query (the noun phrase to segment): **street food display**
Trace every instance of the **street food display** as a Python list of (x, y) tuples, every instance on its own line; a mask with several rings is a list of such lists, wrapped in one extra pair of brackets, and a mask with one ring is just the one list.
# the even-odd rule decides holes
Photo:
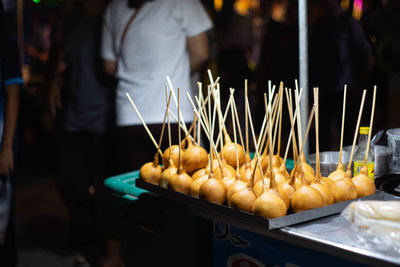
[[(171, 96), (175, 96), (172, 85), (167, 86), (166, 108), (162, 132), (157, 143), (143, 120), (132, 99), (126, 94), (141, 120), (156, 148), (156, 152), (153, 161), (145, 164), (140, 168), (140, 177), (143, 181), (202, 200), (229, 207), (269, 219), (281, 217), (287, 214), (329, 206), (335, 203), (375, 194), (374, 181), (368, 177), (366, 165), (359, 175), (352, 177), (350, 165), (344, 171), (341, 157), (342, 153), (346, 98), (346, 87), (344, 91), (340, 154), (337, 170), (323, 178), (320, 171), (319, 146), (319, 88), (314, 88), (314, 102), (311, 109), (306, 129), (301, 129), (300, 100), (303, 91), (298, 88), (294, 90), (289, 89), (281, 82), (277, 89), (270, 85), (264, 97), (265, 113), (260, 132), (255, 133), (247, 91), (247, 81), (245, 85), (244, 110), (245, 116), (244, 131), (241, 130), (238, 112), (234, 96), (234, 89), (230, 90), (229, 101), (224, 109), (221, 105), (221, 90), (218, 78), (214, 81), (209, 71), (210, 83), (207, 87), (207, 94), (203, 94), (202, 84), (198, 83), (200, 93), (193, 98), (188, 94), (194, 113), (194, 119), (190, 129), (186, 128), (180, 112), (180, 90), (174, 98), (177, 110), (170, 108)], [(303, 152), (304, 145), (308, 137), (313, 121), (315, 126), (316, 152), (316, 170), (308, 164)], [(287, 106), (291, 128), (283, 158), (281, 156), (281, 135), (284, 101)], [(179, 126), (179, 144), (171, 144), (170, 116), (174, 118)], [(364, 90), (358, 117), (351, 156), (353, 157), (355, 143), (365, 101), (366, 91)], [(293, 153), (294, 167), (290, 174), (285, 167), (290, 147)], [(166, 125), (168, 129), (169, 147), (164, 151), (160, 150)], [(376, 95), (376, 88), (374, 88), (369, 137), (371, 137)], [(201, 144), (201, 135), (205, 136), (209, 147), (208, 152)], [(227, 119), (231, 120), (231, 136), (226, 126)], [(254, 156), (250, 157), (250, 146), (253, 146)], [(161, 155), (163, 166), (158, 163)]]

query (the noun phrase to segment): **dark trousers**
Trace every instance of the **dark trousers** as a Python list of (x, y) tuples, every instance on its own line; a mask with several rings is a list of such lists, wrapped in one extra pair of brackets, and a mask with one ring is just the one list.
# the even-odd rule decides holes
[[(150, 138), (142, 125), (135, 126), (125, 126), (116, 128), (114, 138), (114, 173), (119, 174), (139, 169), (144, 163), (153, 161), (154, 156), (156, 152), (156, 149)], [(158, 142), (161, 135), (162, 125), (160, 124), (147, 125), (157, 142)], [(171, 124), (172, 145), (178, 144), (178, 124)], [(163, 141), (161, 146), (163, 151), (169, 146), (167, 125), (165, 128)], [(182, 130), (182, 139), (185, 135)], [(160, 163), (161, 165), (161, 158)]]
[(11, 203), (10, 210), (8, 225), (6, 230), (4, 244), (0, 246), (0, 266), (9, 267), (15, 267), (17, 262), (17, 255), (15, 237), (15, 190), (14, 181), (13, 177), (10, 177), (11, 185), (13, 191), (11, 199)]
[[(109, 237), (114, 237), (115, 225), (116, 218), (113, 213), (111, 198), (111, 193), (104, 187), (104, 181), (109, 175), (109, 138), (107, 134), (97, 134), (85, 132), (73, 132), (63, 131), (59, 137), (58, 173), (57, 178), (57, 187), (69, 212), (71, 220), (71, 241), (76, 248), (81, 251)], [(91, 186), (95, 188), (94, 194), (88, 192)]]

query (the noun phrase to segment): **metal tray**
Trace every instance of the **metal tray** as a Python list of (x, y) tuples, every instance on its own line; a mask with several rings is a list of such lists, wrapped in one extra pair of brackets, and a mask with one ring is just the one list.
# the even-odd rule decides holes
[[(210, 219), (225, 217), (234, 222), (236, 221), (245, 222), (252, 225), (257, 228), (261, 228), (267, 230), (272, 230), (313, 220), (339, 213), (350, 203), (355, 200), (347, 201), (334, 204), (324, 207), (296, 213), (289, 213), (288, 215), (281, 217), (272, 219), (264, 218), (245, 212), (233, 209), (229, 206), (212, 203), (184, 194), (167, 189), (145, 182), (140, 178), (136, 180), (136, 186), (170, 199), (174, 200), (197, 209), (205, 211), (199, 213)], [(369, 196), (357, 199), (356, 200), (384, 200), (384, 192), (377, 190), (376, 194)]]

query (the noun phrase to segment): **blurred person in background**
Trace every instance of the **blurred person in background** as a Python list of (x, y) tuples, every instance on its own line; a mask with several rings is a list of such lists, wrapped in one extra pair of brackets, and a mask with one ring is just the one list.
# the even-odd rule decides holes
[[(285, 87), (294, 88), (295, 79), (298, 78), (298, 58), (299, 60), (298, 46), (297, 1), (289, 0), (276, 0), (269, 2), (265, 2), (262, 7), (266, 13), (264, 34), (262, 38), (259, 61), (256, 74), (256, 78), (257, 88), (256, 93), (257, 97), (256, 108), (256, 119), (257, 125), (261, 125), (265, 114), (264, 98), (263, 94), (267, 92), (268, 85), (268, 81), (271, 80), (273, 85), (277, 86), (276, 90), (278, 90), (280, 81), (284, 82)], [(290, 123), (282, 123), (282, 133), (283, 143), (286, 143), (285, 140), (289, 134), (290, 128)], [(283, 108), (283, 118), (288, 118), (287, 108)]]
[[(180, 109), (187, 123), (193, 119), (193, 109), (186, 95), (188, 91), (191, 95), (190, 84), (190, 75), (202, 69), (209, 57), (209, 49), (207, 32), (213, 25), (199, 0), (114, 0), (109, 5), (104, 14), (102, 45), (101, 53), (106, 73), (116, 77), (118, 82), (115, 99), (116, 111), (116, 128), (114, 138), (114, 173), (119, 174), (138, 169), (146, 162), (151, 161), (155, 153), (155, 149), (140, 121), (125, 94), (129, 93), (156, 139), (160, 136), (165, 111), (166, 101), (165, 87), (166, 76), (170, 76), (175, 92), (180, 88)], [(176, 137), (178, 126), (174, 123), (172, 130)], [(170, 107), (177, 115), (176, 106), (171, 103)], [(165, 148), (168, 142), (164, 142)]]
[[(19, 104), (19, 88), (23, 83), (20, 65), (20, 59), (16, 44), (3, 30), (3, 5), (0, 1), (0, 141), (0, 178), (5, 182), (8, 178), (11, 183), (11, 189), (14, 190), (13, 172), (14, 170), (14, 139), (17, 123)], [(15, 238), (15, 196), (13, 191), (12, 193), (10, 207), (9, 218), (6, 230), (4, 234), (4, 243), (0, 245), (0, 265), (6, 267), (15, 267), (17, 260)]]
[[(320, 146), (320, 150), (335, 150), (339, 147), (341, 124), (342, 104), (344, 85), (347, 84), (348, 88), (347, 92), (346, 123), (350, 129), (356, 122), (360, 101), (362, 94), (362, 89), (366, 88), (366, 82), (373, 63), (373, 59), (371, 48), (361, 27), (360, 23), (353, 18), (350, 13), (345, 12), (341, 9), (338, 1), (334, 0), (309, 0), (309, 75), (310, 103), (312, 103), (312, 87), (320, 87), (320, 128), (325, 130), (320, 132), (321, 139)], [(345, 130), (344, 144), (351, 144), (353, 130)]]
[[(199, 0), (114, 0), (109, 4), (104, 17), (102, 47), (101, 54), (106, 72), (118, 79), (115, 102), (116, 108), (116, 121), (115, 150), (114, 154), (115, 164), (114, 173), (122, 173), (138, 169), (145, 163), (153, 158), (155, 149), (125, 94), (129, 93), (156, 139), (160, 136), (165, 109), (166, 98), (165, 93), (166, 75), (170, 76), (176, 93), (179, 87), (181, 91), (181, 111), (187, 123), (193, 118), (193, 109), (186, 95), (187, 92), (191, 93), (190, 86), (190, 74), (201, 70), (209, 57), (208, 37), (206, 31), (212, 27), (212, 23)], [(177, 114), (175, 105), (171, 103), (170, 108)], [(177, 129), (172, 131), (177, 133)]]
[[(218, 67), (218, 74), (221, 78), (222, 89), (221, 90), (222, 106), (226, 106), (228, 102), (230, 94), (229, 88), (235, 88), (234, 95), (237, 107), (239, 111), (244, 111), (244, 82), (247, 78), (250, 84), (252, 80), (252, 71), (249, 67), (252, 61), (253, 37), (252, 23), (250, 18), (250, 14), (240, 14), (234, 9), (234, 0), (224, 1), (221, 11), (217, 12), (215, 18), (215, 27), (217, 39), (218, 51), (217, 61)], [(226, 125), (230, 133), (233, 128), (231, 120), (227, 120)], [(244, 125), (244, 112), (239, 112), (240, 122)], [(251, 104), (253, 98), (248, 97)]]
[[(106, 189), (103, 183), (109, 175), (109, 132), (112, 121), (112, 107), (111, 103), (114, 82), (112, 78), (104, 74), (100, 56), (100, 48), (102, 17), (102, 13), (106, 5), (106, 0), (77, 0), (75, 4), (75, 8), (65, 17), (63, 22), (53, 35), (54, 39), (52, 54), (56, 58), (51, 60), (54, 71), (49, 93), (49, 105), (52, 116), (56, 117), (60, 127), (57, 132), (58, 142), (58, 166), (56, 183), (70, 216), (70, 237), (72, 244), (79, 254), (75, 261), (75, 266), (108, 266), (109, 262), (114, 260), (113, 253), (116, 227), (114, 223), (115, 217), (112, 212), (111, 201), (111, 195)], [(101, 247), (105, 247), (105, 258), (102, 264), (101, 257)]]
[(392, 0), (370, 0), (365, 3), (368, 8), (364, 14), (361, 21), (368, 40), (369, 40), (374, 55), (375, 61), (371, 74), (369, 77), (368, 82), (371, 86), (376, 84), (378, 88), (374, 129), (378, 130), (398, 127), (400, 124), (400, 118), (397, 116), (390, 116), (390, 114), (396, 114), (400, 96), (400, 1)]

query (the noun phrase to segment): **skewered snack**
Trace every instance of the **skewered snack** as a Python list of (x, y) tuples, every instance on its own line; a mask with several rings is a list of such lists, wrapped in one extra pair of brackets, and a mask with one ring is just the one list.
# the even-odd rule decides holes
[(360, 170), (360, 174), (352, 178), (352, 182), (353, 182), (356, 188), (357, 192), (357, 197), (362, 197), (374, 194), (375, 192), (375, 187), (374, 180), (369, 177), (368, 175), (367, 162), (370, 145), (374, 114), (375, 109), (376, 93), (376, 86), (374, 87), (372, 108), (370, 120), (370, 125), (368, 137), (368, 141), (365, 155), (364, 164), (363, 168)]
[(192, 175), (192, 179), (195, 180), (199, 178), (204, 176), (204, 175), (208, 174), (209, 170), (210, 169), (204, 168), (198, 170), (193, 174)]
[(159, 185), (159, 182), (162, 176), (162, 169), (158, 162), (158, 152), (157, 152), (154, 158), (153, 162), (149, 162), (144, 164), (140, 169), (140, 176), (144, 181), (152, 184)]
[(323, 206), (325, 206), (333, 204), (334, 200), (334, 196), (329, 187), (322, 183), (322, 176), (320, 170), (320, 163), (319, 142), (319, 88), (314, 88), (314, 100), (316, 108), (315, 117), (315, 121), (316, 143), (316, 176), (314, 181), (311, 185), (311, 187), (319, 191), (321, 194), (323, 198)]
[(191, 138), (187, 138), (188, 147), (186, 149), (184, 155), (183, 153), (182, 161), (183, 167), (187, 172), (187, 173), (191, 174), (198, 170), (203, 168), (207, 166), (208, 160), (208, 154), (206, 150), (200, 146), (193, 143), (190, 139)]
[(351, 178), (351, 172), (349, 169), (346, 173), (345, 177), (334, 181), (333, 186), (332, 184), (331, 190), (334, 195), (335, 201), (336, 203), (339, 202), (356, 199), (357, 195), (357, 191), (353, 183), (350, 178)]
[(292, 178), (288, 180), (280, 185), (279, 186), (280, 191), (284, 193), (285, 193), (289, 200), (291, 200), (292, 196), (295, 191), (296, 190), (294, 185), (294, 181), (293, 176)]
[(250, 185), (245, 188), (234, 193), (230, 199), (231, 205), (232, 208), (240, 210), (251, 213), (253, 210), (253, 206), (254, 202), (257, 198), (257, 197), (252, 188), (250, 186), (252, 185)]
[(230, 138), (228, 134), (226, 132), (225, 137), (225, 144), (222, 151), (224, 158), (229, 165), (235, 168), (237, 167), (236, 159), (235, 154), (235, 149), (237, 149), (237, 152), (239, 160), (239, 167), (243, 164), (245, 160), (245, 156), (243, 148), (241, 145), (233, 143)]
[(303, 174), (305, 173), (301, 174), (302, 184), (293, 194), (291, 200), (291, 206), (294, 212), (298, 212), (311, 209), (323, 207), (323, 198), (320, 192), (307, 184), (304, 178)]
[(209, 175), (207, 174), (204, 175), (194, 180), (191, 186), (191, 188), (190, 195), (197, 198), (199, 197), (199, 193), (201, 185), (209, 178)]
[(360, 170), (360, 174), (356, 176), (351, 179), (356, 189), (357, 193), (357, 197), (363, 197), (371, 195), (375, 193), (375, 184), (373, 180), (368, 176), (368, 171), (367, 166), (365, 166)]
[[(337, 168), (335, 171), (328, 175), (328, 178), (333, 181), (343, 178), (345, 175), (344, 167), (343, 166), (342, 161), (343, 143), (344, 127), (345, 117), (346, 103), (347, 89), (347, 85), (345, 85), (344, 90), (343, 106), (342, 117), (341, 133), (340, 148), (339, 160)], [(324, 181), (328, 183), (330, 182), (328, 181)]]
[(175, 174), (176, 174), (178, 169), (176, 167), (173, 160), (171, 159), (170, 158), (169, 165), (166, 169), (163, 170), (161, 178), (159, 182), (159, 185), (164, 188), (168, 188), (168, 183), (171, 177)]
[(214, 173), (215, 178), (220, 179), (224, 179), (222, 178), (229, 177), (234, 178), (236, 175), (236, 170), (230, 165), (226, 163), (227, 162), (223, 160), (225, 159), (221, 159), (221, 164), (219, 164), (218, 162), (217, 167), (215, 167), (213, 171)]
[(254, 184), (253, 189), (257, 196), (259, 196), (264, 192), (265, 188), (265, 186), (270, 184), (271, 173), (270, 169), (266, 169), (268, 170), (264, 173), (264, 175), (263, 179), (260, 179)]
[(168, 189), (185, 194), (190, 194), (191, 188), (192, 182), (193, 184), (193, 179), (188, 175), (182, 167), (180, 167), (179, 169), (178, 167), (178, 172), (172, 176), (171, 177), (168, 182)]
[(331, 188), (335, 198), (335, 202), (339, 202), (344, 201), (355, 199), (357, 196), (357, 191), (351, 179), (351, 171), (350, 166), (353, 158), (355, 145), (357, 139), (358, 133), (358, 129), (360, 125), (364, 104), (365, 102), (366, 90), (363, 91), (363, 93), (359, 113), (357, 123), (353, 140), (353, 143), (349, 162), (345, 176), (341, 179), (335, 180)]
[(266, 218), (276, 218), (280, 217), (285, 216), (287, 212), (287, 208), (284, 202), (281, 198), (267, 190), (265, 192), (254, 201), (253, 209), (253, 213), (256, 215)]
[[(193, 184), (193, 179), (187, 174), (182, 165), (182, 150), (180, 146), (179, 145), (178, 164), (178, 169), (177, 173), (173, 175), (170, 179), (168, 183), (168, 189), (185, 194), (190, 194), (191, 188), (192, 182)], [(180, 116), (180, 90), (178, 87), (178, 125), (181, 125)], [(179, 138), (179, 142), (181, 145), (181, 133), (180, 126), (178, 132)]]
[(173, 145), (171, 146), (170, 146), (164, 151), (163, 156), (163, 165), (164, 167), (168, 167), (169, 165), (169, 160), (172, 159), (176, 167), (177, 166), (179, 165), (179, 149), (183, 150), (181, 151), (182, 155), (184, 152), (183, 148), (178, 145)]
[[(254, 180), (255, 176), (255, 173), (253, 172), (252, 176), (248, 182), (246, 188), (238, 191), (233, 194), (230, 199), (231, 207), (236, 209), (245, 211), (250, 213), (252, 212), (253, 204), (257, 197), (253, 189)], [(231, 95), (231, 100), (233, 104), (232, 106), (231, 104), (232, 118), (233, 128), (235, 140), (236, 143), (236, 126), (234, 116), (235, 118), (234, 107), (234, 99), (232, 93)], [(237, 167), (239, 164), (238, 153), (236, 149), (235, 154), (236, 152)], [(238, 166), (236, 171), (240, 172), (240, 170)], [(239, 122), (238, 117), (236, 117), (238, 123), (239, 125)]]
[[(232, 195), (230, 199), (231, 207), (235, 209), (242, 210), (250, 213), (252, 212), (253, 204), (257, 197), (253, 189), (253, 186), (255, 173), (253, 172), (252, 176), (248, 182), (246, 188), (245, 188), (234, 193)], [(236, 143), (236, 126), (234, 117), (235, 117), (234, 109), (234, 105), (235, 104), (231, 105), (232, 117), (233, 128), (235, 140)], [(238, 152), (237, 150), (235, 151), (236, 155), (237, 166), (239, 165)], [(232, 103), (234, 103), (234, 99), (232, 93), (231, 95), (231, 99)], [(236, 171), (240, 172), (240, 170), (238, 166)], [(239, 123), (238, 118), (236, 118), (238, 122), (239, 125)]]
[[(375, 193), (374, 183), (366, 175), (366, 170), (362, 170), (361, 174), (351, 179), (351, 171), (343, 175), (342, 162), (339, 161), (337, 171), (331, 174), (330, 178), (322, 177), (319, 164), (319, 126), (318, 97), (311, 112), (306, 134), (303, 139), (300, 126), (299, 99), (301, 92), (296, 91), (296, 113), (290, 112), (292, 129), (289, 136), (284, 158), (280, 157), (283, 89), (282, 85), (278, 94), (272, 94), (266, 102), (266, 113), (258, 140), (256, 140), (253, 125), (251, 124), (256, 155), (252, 161), (246, 144), (246, 150), (241, 136), (242, 145), (238, 144), (236, 138), (237, 131), (241, 134), (240, 129), (235, 128), (239, 124), (236, 107), (233, 98), (233, 93), (223, 116), (219, 101), (219, 91), (213, 88), (217, 85), (211, 85), (208, 90), (207, 100), (213, 98), (213, 112), (211, 112), (211, 101), (207, 102), (202, 97), (196, 98), (198, 108), (194, 107), (195, 114), (199, 124), (210, 143), (210, 149), (209, 153), (199, 145), (200, 141), (194, 137), (182, 126), (186, 134), (182, 142), (179, 136), (179, 145), (171, 145), (162, 154), (158, 151), (153, 161), (143, 165), (140, 171), (141, 178), (146, 182), (159, 185), (166, 188), (204, 200), (222, 205), (226, 202), (230, 207), (267, 218), (274, 218), (286, 215), (289, 208), (296, 212), (322, 207), (337, 202), (351, 199)], [(314, 112), (315, 116), (317, 148), (317, 163), (316, 170), (306, 163), (303, 148)], [(290, 176), (286, 168), (286, 159), (292, 139), (294, 166)], [(225, 122), (229, 106), (231, 110), (233, 131), (232, 140), (225, 128)], [(162, 155), (164, 166), (163, 172), (158, 164), (158, 154)], [(251, 117), (247, 98), (245, 98), (246, 104), (246, 120)], [(214, 126), (219, 124), (219, 135), (214, 140)], [(295, 133), (297, 134), (300, 151), (297, 150)], [(179, 104), (178, 100), (178, 125), (180, 125)], [(297, 133), (294, 132), (296, 118), (298, 126)], [(208, 108), (204, 109), (205, 103), (209, 103)], [(288, 106), (292, 104), (292, 100), (288, 101)], [(277, 140), (277, 149), (273, 149)], [(264, 152), (261, 157), (258, 151)], [(265, 145), (267, 138), (269, 142)], [(356, 187), (365, 187), (360, 189)]]
[[(291, 200), (291, 205), (294, 212), (298, 212), (315, 208), (319, 208), (323, 206), (323, 198), (320, 192), (309, 185), (305, 177), (305, 173), (304, 169), (301, 170), (300, 179), (301, 183), (300, 185), (293, 194)], [(312, 110), (310, 116), (307, 127), (307, 130), (305, 138), (307, 137), (312, 120), (315, 110), (315, 104)], [(305, 164), (302, 164), (303, 158), (301, 155), (299, 158), (300, 162), (299, 167), (304, 168)], [(302, 154), (303, 149), (304, 145), (304, 141), (301, 146), (300, 154)]]
[(160, 149), (163, 137), (166, 122), (168, 115), (168, 111), (172, 93), (170, 93), (167, 102), (167, 106), (162, 127), (159, 143), (157, 144), (136, 106), (128, 93), (126, 95), (132, 106), (136, 112), (142, 123), (150, 138), (155, 146), (157, 151), (154, 157), (153, 162), (149, 162), (143, 165), (140, 169), (140, 175), (144, 181), (157, 185), (158, 185), (160, 180), (162, 176), (162, 169), (159, 165), (158, 153), (162, 156), (164, 156)]
[(200, 187), (199, 194), (199, 198), (211, 202), (218, 204), (222, 204), (225, 202), (227, 190), (225, 184), (220, 180), (215, 178), (213, 174), (213, 172), (210, 172), (208, 179), (203, 182)]
[[(280, 217), (286, 215), (287, 211), (289, 207), (289, 201), (286, 195), (283, 195), (277, 190), (273, 172), (271, 171), (270, 187), (265, 189), (265, 191), (254, 201), (253, 210), (253, 214), (266, 218), (275, 218)], [(272, 167), (272, 140), (271, 136), (272, 130), (271, 120), (269, 120), (269, 133), (268, 137), (269, 141), (270, 165)], [(255, 142), (255, 138), (254, 129), (252, 123), (250, 111), (249, 106), (247, 106), (249, 115), (250, 124), (254, 140)], [(269, 104), (267, 108), (267, 99), (264, 93), (266, 114), (271, 114), (271, 107)], [(256, 151), (258, 156), (257, 146)], [(248, 104), (248, 99), (246, 99), (246, 100)], [(259, 164), (259, 165), (261, 169), (261, 164)]]

